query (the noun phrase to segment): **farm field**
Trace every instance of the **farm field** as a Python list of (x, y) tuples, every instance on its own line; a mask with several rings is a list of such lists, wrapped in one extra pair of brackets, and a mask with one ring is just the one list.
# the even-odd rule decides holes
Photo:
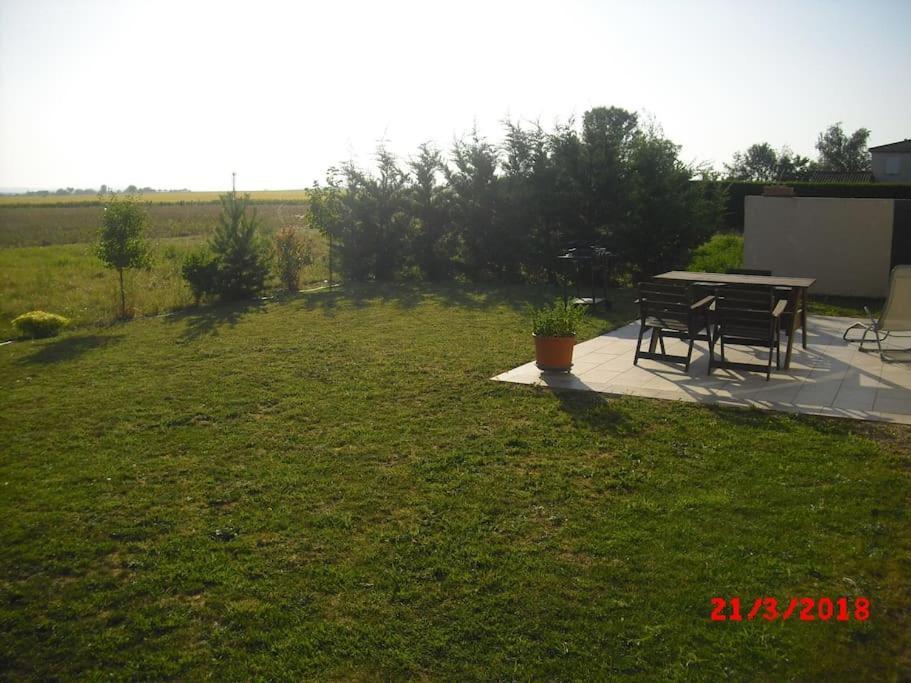
[[(58, 338), (0, 346), (0, 486), (0, 625), (0, 677), (7, 679), (342, 679), (903, 680), (911, 670), (911, 431), (899, 427), (641, 399), (554, 392), (492, 382), (487, 378), (528, 360), (532, 353), (525, 308), (546, 301), (555, 292), (527, 287), (346, 285), (342, 291), (306, 294), (266, 303), (212, 307), (106, 327), (85, 327)], [(869, 620), (711, 622), (711, 598), (718, 597), (866, 596), (872, 604)], [(615, 311), (584, 323), (585, 339), (633, 317), (632, 291), (615, 291)]]
[[(98, 203), (72, 206), (0, 206), (0, 247), (43, 246), (94, 241), (99, 228), (102, 206)], [(207, 234), (216, 224), (221, 211), (220, 202), (165, 204), (150, 204), (146, 206), (149, 217), (148, 235), (153, 238), (182, 237)], [(305, 227), (306, 204), (278, 203), (256, 205), (257, 214), (266, 232), (275, 232), (284, 226)]]
[[(94, 194), (78, 195), (58, 195), (53, 194), (45, 196), (31, 195), (0, 195), (0, 206), (39, 205), (98, 203), (98, 196)], [(217, 202), (222, 191), (204, 192), (160, 192), (141, 194), (141, 201), (151, 203), (180, 203)], [(251, 199), (258, 202), (282, 202), (307, 201), (307, 189), (300, 190), (276, 190), (250, 191)], [(243, 189), (238, 192), (244, 193)]]

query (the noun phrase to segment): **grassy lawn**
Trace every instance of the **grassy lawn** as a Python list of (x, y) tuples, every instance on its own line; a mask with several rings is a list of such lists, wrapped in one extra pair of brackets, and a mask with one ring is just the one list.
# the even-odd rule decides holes
[[(522, 307), (546, 295), (528, 288), (365, 286), (243, 307), (219, 307), (101, 328), (82, 328), (57, 339), (0, 346), (0, 599), (0, 677), (8, 678), (269, 679), (334, 678), (785, 679), (893, 680), (911, 675), (911, 431), (898, 427), (628, 398), (617, 399), (489, 382), (489, 377), (530, 359), (531, 342)], [(867, 622), (711, 622), (710, 598), (868, 597), (873, 611)], [(586, 337), (632, 318), (631, 296), (622, 293), (615, 313), (587, 322)]]

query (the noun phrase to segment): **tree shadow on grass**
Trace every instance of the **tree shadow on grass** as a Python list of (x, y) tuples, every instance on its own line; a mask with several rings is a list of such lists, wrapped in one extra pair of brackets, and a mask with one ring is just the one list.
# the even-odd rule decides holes
[(180, 333), (179, 342), (185, 342), (193, 341), (206, 337), (217, 336), (221, 328), (226, 327), (230, 328), (235, 326), (239, 320), (249, 313), (260, 312), (264, 310), (266, 302), (258, 299), (239, 302), (221, 303), (195, 309), (190, 309), (178, 312), (164, 319), (171, 323), (184, 323), (184, 330)]
[[(520, 311), (550, 303), (562, 296), (562, 289), (552, 285), (446, 282), (429, 283), (391, 282), (347, 282), (338, 289), (320, 291), (303, 295), (302, 304), (307, 310), (319, 309), (330, 311), (342, 307), (362, 308), (376, 302), (391, 303), (402, 309), (412, 309), (424, 303), (428, 303), (479, 311), (500, 307)], [(631, 301), (635, 298), (631, 289), (612, 289), (607, 293), (613, 304), (612, 309), (607, 311), (600, 307), (595, 313), (596, 317), (610, 319), (618, 318), (629, 319), (633, 314)]]
[(73, 360), (92, 350), (104, 348), (120, 342), (124, 335), (78, 335), (68, 336), (58, 340), (46, 340), (37, 345), (33, 353), (18, 360), (23, 364), (48, 364)]

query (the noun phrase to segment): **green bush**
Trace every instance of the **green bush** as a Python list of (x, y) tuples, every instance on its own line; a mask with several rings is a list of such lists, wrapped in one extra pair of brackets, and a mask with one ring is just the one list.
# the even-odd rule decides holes
[(42, 311), (32, 311), (23, 314), (17, 317), (12, 321), (12, 325), (24, 336), (35, 338), (40, 338), (56, 336), (62, 328), (66, 327), (70, 323), (69, 319), (59, 315)]
[(690, 263), (688, 267), (689, 271), (714, 272), (722, 273), (731, 268), (741, 268), (743, 260), (743, 239), (740, 235), (725, 233), (719, 233), (695, 249)]
[(585, 310), (582, 306), (564, 305), (562, 301), (558, 301), (550, 306), (534, 309), (530, 313), (534, 336), (555, 337), (564, 337), (575, 336), (585, 315)]
[(182, 275), (193, 293), (196, 305), (199, 305), (201, 298), (205, 295), (216, 294), (218, 273), (218, 262), (208, 250), (200, 249), (189, 254), (185, 257), (181, 270)]

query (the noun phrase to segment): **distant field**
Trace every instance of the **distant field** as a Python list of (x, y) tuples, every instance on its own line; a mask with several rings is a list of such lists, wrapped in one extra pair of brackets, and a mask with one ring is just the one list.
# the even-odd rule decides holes
[[(0, 206), (0, 247), (45, 246), (95, 241), (100, 225), (102, 206), (95, 204), (68, 206), (48, 206), (37, 204), (31, 206)], [(158, 238), (206, 235), (216, 224), (221, 209), (220, 204), (194, 202), (182, 204), (151, 204), (147, 206), (150, 222), (148, 232), (149, 236)], [(266, 232), (274, 232), (284, 226), (306, 227), (306, 204), (277, 202), (255, 206)]]
[[(67, 205), (87, 203), (98, 203), (98, 195), (90, 194), (88, 195), (54, 195), (42, 196), (0, 195), (0, 206), (9, 205)], [(221, 192), (159, 192), (140, 195), (143, 201), (153, 203), (197, 202), (217, 202)], [(307, 199), (307, 190), (254, 191), (249, 193), (253, 200), (266, 202), (303, 201)]]
[[(39, 247), (0, 248), (0, 342), (15, 336), (10, 320), (24, 312), (37, 309), (50, 311), (67, 316), (77, 325), (114, 320), (117, 312), (118, 291), (114, 272), (103, 267), (93, 252), (90, 242)], [(153, 264), (150, 270), (129, 273), (126, 278), (128, 303), (136, 316), (152, 315), (190, 305), (193, 299), (180, 274), (180, 267), (185, 253), (206, 240), (202, 235), (158, 239), (154, 241)], [(302, 273), (302, 284), (327, 278), (325, 241), (317, 234), (313, 234), (316, 262)]]

